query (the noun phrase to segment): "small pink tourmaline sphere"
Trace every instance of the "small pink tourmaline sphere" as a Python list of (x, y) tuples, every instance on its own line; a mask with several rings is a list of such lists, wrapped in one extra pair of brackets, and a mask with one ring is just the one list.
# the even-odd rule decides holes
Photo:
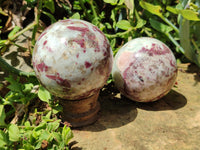
[(142, 38), (137, 38), (130, 41), (123, 46), (117, 53), (115, 57), (114, 62), (112, 73), (113, 78), (116, 86), (122, 94), (132, 100), (140, 102), (149, 102), (157, 100), (161, 98), (169, 92), (174, 84), (176, 79), (177, 73), (177, 69), (176, 60), (171, 50), (162, 42), (156, 39), (147, 37), (140, 37)]
[(46, 29), (43, 32), (39, 37), (36, 43), (33, 53), (32, 60), (34, 69), (38, 79), (45, 88), (54, 95), (61, 98), (71, 100), (75, 100), (89, 97), (98, 91), (103, 87), (107, 80), (111, 72), (112, 68), (113, 54), (109, 42), (103, 33), (95, 26), (88, 22), (82, 20), (74, 19), (68, 19), (59, 21), (51, 25)]

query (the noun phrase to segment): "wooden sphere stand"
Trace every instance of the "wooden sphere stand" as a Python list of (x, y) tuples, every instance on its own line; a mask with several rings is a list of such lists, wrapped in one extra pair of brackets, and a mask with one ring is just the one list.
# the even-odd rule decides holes
[(71, 126), (72, 127), (80, 127), (88, 125), (94, 123), (98, 118), (98, 113), (100, 109), (100, 103), (98, 102), (99, 92), (98, 90), (98, 92), (91, 96), (83, 99), (75, 100), (70, 100), (60, 99), (59, 101), (63, 108), (62, 116), (62, 120), (68, 122)]

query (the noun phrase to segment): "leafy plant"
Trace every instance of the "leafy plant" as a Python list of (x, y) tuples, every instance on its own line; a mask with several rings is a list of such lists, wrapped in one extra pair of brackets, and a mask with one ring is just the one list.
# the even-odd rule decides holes
[[(50, 112), (43, 116), (43, 113), (38, 112), (34, 114), (30, 120), (25, 122), (24, 125), (9, 124), (5, 130), (4, 128), (4, 131), (0, 130), (0, 149), (22, 149), (27, 150), (25, 149), (33, 150), (42, 148), (45, 149), (58, 149), (56, 150), (64, 149), (68, 149), (68, 144), (69, 140), (73, 137), (73, 135), (69, 127), (64, 126), (63, 128), (59, 127), (60, 125), (60, 120), (52, 119), (50, 118), (51, 114), (51, 112)], [(42, 114), (41, 121), (37, 126), (36, 123), (37, 119), (36, 117), (37, 115), (41, 116)]]
[[(71, 129), (62, 123), (60, 119), (58, 119), (57, 114), (62, 111), (62, 108), (57, 101), (53, 100), (51, 94), (40, 85), (35, 76), (35, 72), (30, 72), (30, 73), (19, 70), (15, 68), (9, 64), (0, 56), (0, 62), (1, 68), (13, 74), (8, 77), (4, 79), (9, 83), (6, 88), (10, 90), (5, 96), (1, 97), (0, 106), (0, 149), (64, 149), (68, 149), (68, 142), (73, 136)], [(8, 34), (7, 39), (0, 40), (0, 46), (2, 55), (11, 45), (14, 45), (25, 51), (29, 50), (31, 52), (36, 40), (35, 41), (37, 31), (40, 26), (39, 22), (41, 15), (41, 13), (49, 17), (52, 23), (56, 21), (55, 17), (52, 15), (55, 11), (55, 5), (53, 0), (44, 1), (40, 0), (26, 0), (26, 7), (28, 7), (35, 10), (35, 18), (33, 22), (28, 25), (23, 29), (17, 26), (14, 27)], [(32, 35), (32, 44), (31, 49), (28, 49), (19, 45), (15, 43), (16, 39), (25, 32), (33, 28)], [(37, 111), (41, 108), (41, 112)]]
[[(179, 25), (179, 29), (170, 21), (164, 16), (162, 10), (161, 6), (157, 5), (153, 5), (149, 3), (142, 1), (140, 1), (140, 5), (145, 9), (151, 13), (160, 17), (166, 24), (164, 24), (150, 18), (150, 23), (153, 28), (166, 35), (175, 45), (179, 50), (179, 51), (185, 55), (189, 60), (195, 63), (200, 67), (200, 56), (199, 51), (200, 53), (198, 42), (199, 44), (199, 38), (198, 30), (200, 18), (199, 17), (199, 5), (200, 1), (197, 0), (194, 5), (191, 1), (183, 0), (181, 4), (178, 3), (175, 7), (169, 6), (165, 7), (169, 14), (169, 12), (177, 15), (177, 17)], [(173, 31), (178, 35), (173, 36), (169, 32)], [(180, 45), (175, 39), (175, 38), (180, 39)]]
[[(200, 1), (198, 0), (196, 1), (196, 5), (192, 3), (187, 3), (184, 1), (182, 2), (183, 10), (179, 10), (179, 9), (174, 13), (180, 14), (183, 16), (180, 20), (180, 41), (181, 45), (185, 51), (185, 56), (191, 61), (195, 63), (200, 67), (200, 36), (199, 32), (200, 22), (199, 23), (200, 19), (198, 16), (200, 11), (199, 12), (200, 5)], [(189, 7), (189, 9), (186, 8)], [(185, 3), (187, 4), (184, 4)]]
[[(19, 82), (19, 76), (15, 80), (12, 75), (6, 78), (6, 79), (10, 84), (6, 87), (11, 90), (9, 91), (4, 98), (1, 98), (0, 109), (0, 127), (5, 129), (0, 131), (0, 148), (9, 149), (38, 149), (42, 148), (55, 149), (68, 149), (68, 145), (69, 140), (73, 137), (73, 135), (69, 127), (63, 126), (65, 127), (60, 127), (61, 121), (55, 115), (62, 110), (60, 106), (51, 100), (51, 96), (50, 93), (40, 86), (37, 93), (36, 91), (38, 87), (37, 82), (33, 82), (29, 81), (29, 82), (23, 84)], [(42, 112), (37, 112), (37, 107), (32, 107), (35, 108), (35, 112), (33, 113), (29, 110), (36, 100), (38, 96), (42, 101), (47, 102), (51, 109), (48, 109)], [(11, 122), (8, 117), (13, 116)], [(9, 111), (5, 112), (8, 107)]]

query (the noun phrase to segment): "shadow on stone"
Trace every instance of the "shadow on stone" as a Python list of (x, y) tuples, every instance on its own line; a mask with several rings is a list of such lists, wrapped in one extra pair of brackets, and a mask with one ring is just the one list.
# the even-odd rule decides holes
[(138, 109), (148, 110), (149, 111), (155, 111), (174, 110), (179, 109), (183, 107), (187, 104), (187, 100), (185, 96), (181, 94), (174, 90), (172, 90), (165, 96), (159, 100), (158, 100), (154, 102), (145, 103), (135, 102), (121, 95), (117, 90), (111, 83), (111, 86), (104, 88), (101, 92), (99, 97), (99, 101), (101, 106), (101, 109), (99, 113), (99, 117), (97, 121), (93, 124), (85, 127), (78, 128), (78, 130), (83, 130), (97, 132), (112, 128), (116, 128), (121, 127), (129, 123), (133, 122), (136, 118), (138, 113)]
[(142, 103), (137, 103), (137, 108), (143, 109), (146, 110), (155, 111), (170, 110), (174, 110), (179, 109), (183, 107), (187, 104), (187, 100), (185, 96), (181, 94), (174, 90), (171, 90), (168, 94), (159, 100), (155, 101), (156, 102)]
[(12, 52), (8, 54), (5, 56), (5, 58), (10, 60), (11, 61), (11, 65), (15, 67), (19, 65), (20, 63), (19, 59), (16, 57), (18, 56), (17, 52)]
[(187, 73), (191, 73), (195, 74), (194, 77), (194, 78), (196, 82), (196, 85), (199, 81), (200, 83), (200, 68), (197, 68), (199, 67), (194, 64), (190, 64), (189, 66), (188, 64), (188, 67), (186, 71)]
[(69, 143), (69, 150), (82, 150), (82, 148), (75, 146), (78, 142), (77, 141), (73, 141)]
[(19, 48), (16, 50), (19, 52), (18, 57), (19, 57), (23, 60), (20, 60), (25, 63), (31, 68), (32, 68), (32, 64), (31, 59), (32, 61), (31, 55), (29, 51), (25, 51)]
[(122, 98), (115, 95), (118, 94), (119, 96), (119, 93), (112, 87), (111, 91), (107, 86), (106, 89), (105, 89), (100, 93), (99, 100), (101, 107), (101, 109), (99, 113), (99, 117), (97, 121), (93, 124), (92, 125), (80, 128), (80, 130), (85, 130), (90, 131), (97, 132), (111, 128), (117, 128), (125, 125), (135, 120), (135, 119), (137, 115), (136, 103), (124, 97)]

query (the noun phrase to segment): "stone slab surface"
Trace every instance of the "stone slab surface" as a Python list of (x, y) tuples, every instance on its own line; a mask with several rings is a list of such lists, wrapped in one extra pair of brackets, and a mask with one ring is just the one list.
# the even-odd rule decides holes
[(149, 103), (139, 103), (131, 101), (120, 95), (114, 87), (110, 86), (102, 90), (99, 99), (101, 106), (101, 110), (99, 114), (99, 119), (94, 124), (84, 127), (76, 129), (73, 129), (74, 137), (71, 141), (70, 145), (72, 150), (196, 150), (200, 149), (200, 69), (194, 65), (188, 64), (179, 64), (179, 69), (176, 86), (172, 89), (170, 93), (158, 101)]

